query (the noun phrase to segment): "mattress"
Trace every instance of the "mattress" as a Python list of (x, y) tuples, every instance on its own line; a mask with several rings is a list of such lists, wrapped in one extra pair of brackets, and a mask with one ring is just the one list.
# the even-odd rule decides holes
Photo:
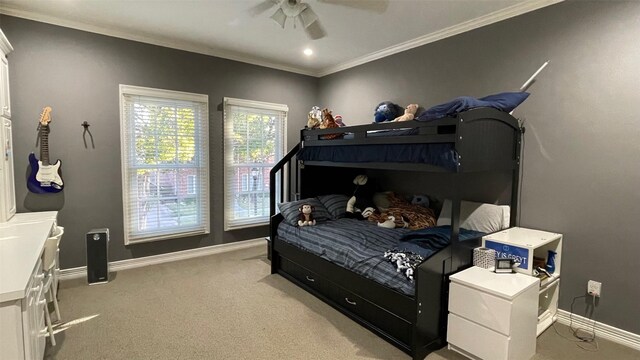
[(283, 221), (278, 228), (278, 236), (281, 240), (310, 252), (338, 265), (409, 296), (413, 296), (415, 291), (414, 284), (407, 279), (403, 274), (397, 271), (394, 266), (383, 257), (384, 252), (397, 246), (401, 237), (411, 231), (407, 229), (390, 229), (379, 227), (373, 222), (344, 218), (337, 220), (320, 223), (315, 226), (296, 227)]
[(453, 171), (457, 168), (458, 160), (458, 156), (453, 143), (422, 143), (418, 144), (378, 144), (322, 146), (306, 146), (298, 152), (298, 160), (309, 161), (319, 161), (342, 162), (356, 163), (381, 162), (429, 164)]

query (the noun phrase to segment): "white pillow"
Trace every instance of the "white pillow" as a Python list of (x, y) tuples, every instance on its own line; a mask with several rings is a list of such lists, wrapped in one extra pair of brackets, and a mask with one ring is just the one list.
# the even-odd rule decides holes
[[(479, 231), (487, 233), (493, 233), (508, 228), (510, 223), (510, 207), (507, 205), (497, 205), (482, 203), (462, 201), (460, 215), (460, 227), (471, 230)], [(451, 215), (452, 203), (449, 199), (445, 200), (439, 217), (437, 223), (438, 226), (451, 225)]]

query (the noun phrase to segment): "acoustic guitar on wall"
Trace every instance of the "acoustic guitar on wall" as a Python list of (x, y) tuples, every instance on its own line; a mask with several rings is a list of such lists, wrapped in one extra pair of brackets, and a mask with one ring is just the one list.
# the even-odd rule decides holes
[(61, 161), (57, 160), (54, 164), (50, 164), (49, 153), (48, 136), (50, 131), (49, 124), (51, 121), (51, 107), (47, 106), (43, 110), (40, 116), (40, 160), (37, 159), (34, 153), (29, 154), (29, 160), (31, 171), (27, 181), (27, 186), (30, 191), (37, 194), (56, 193), (63, 190), (63, 181), (61, 175)]

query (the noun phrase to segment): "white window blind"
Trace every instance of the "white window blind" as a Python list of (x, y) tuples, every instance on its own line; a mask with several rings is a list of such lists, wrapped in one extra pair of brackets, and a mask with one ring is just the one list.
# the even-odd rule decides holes
[(208, 110), (208, 96), (205, 95), (120, 85), (121, 120), (121, 140), (125, 244), (142, 242), (209, 233), (210, 224), (209, 207)]
[(271, 168), (284, 156), (286, 133), (286, 121), (289, 108), (285, 105), (230, 98), (224, 98), (225, 176), (225, 230), (229, 230), (246, 227), (267, 224), (269, 220), (269, 175)]

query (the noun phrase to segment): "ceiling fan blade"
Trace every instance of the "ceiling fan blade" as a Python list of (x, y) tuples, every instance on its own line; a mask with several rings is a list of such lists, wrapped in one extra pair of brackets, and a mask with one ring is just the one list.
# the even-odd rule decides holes
[(252, 16), (257, 16), (265, 12), (270, 9), (274, 6), (278, 4), (278, 0), (264, 0), (264, 1), (248, 9), (249, 14)]
[(308, 5), (304, 10), (301, 11), (298, 17), (304, 29), (308, 27), (315, 22), (318, 21), (318, 17)]
[(283, 8), (278, 8), (276, 12), (271, 16), (271, 20), (272, 19), (275, 21), (284, 29), (287, 18), (287, 17), (282, 9)]
[(321, 22), (317, 20), (305, 27), (305, 31), (308, 37), (313, 40), (317, 40), (322, 38), (326, 36), (327, 34), (326, 32), (320, 23)]
[(316, 0), (319, 2), (335, 5), (348, 7), (356, 9), (361, 10), (369, 11), (381, 14), (386, 12), (389, 5), (389, 0)]

